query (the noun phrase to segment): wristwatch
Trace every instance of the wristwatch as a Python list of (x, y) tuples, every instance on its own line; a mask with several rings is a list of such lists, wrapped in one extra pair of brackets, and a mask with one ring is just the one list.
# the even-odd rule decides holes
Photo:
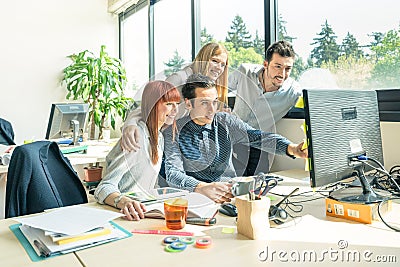
[(123, 196), (121, 193), (119, 196), (118, 194), (118, 196), (114, 198), (114, 204), (115, 208), (118, 208), (118, 205), (121, 200)]

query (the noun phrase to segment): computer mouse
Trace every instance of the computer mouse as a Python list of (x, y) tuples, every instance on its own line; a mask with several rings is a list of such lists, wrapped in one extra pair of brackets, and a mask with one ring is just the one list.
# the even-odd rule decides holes
[(220, 212), (225, 215), (232, 217), (237, 217), (238, 214), (237, 209), (235, 205), (231, 203), (224, 203), (222, 204), (221, 205), (219, 211)]

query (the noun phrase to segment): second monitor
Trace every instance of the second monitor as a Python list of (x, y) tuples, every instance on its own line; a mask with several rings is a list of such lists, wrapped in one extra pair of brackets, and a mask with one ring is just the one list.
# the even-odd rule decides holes
[(85, 132), (89, 105), (85, 103), (59, 103), (55, 104), (52, 104), (51, 109), (50, 116), (47, 129), (45, 139), (71, 139), (71, 145), (78, 145), (79, 136)]

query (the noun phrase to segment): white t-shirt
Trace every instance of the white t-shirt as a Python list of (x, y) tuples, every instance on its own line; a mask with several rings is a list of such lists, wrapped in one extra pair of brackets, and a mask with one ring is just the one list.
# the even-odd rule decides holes
[(275, 128), (275, 123), (281, 119), (296, 103), (300, 95), (302, 94), (300, 86), (296, 81), (289, 77), (283, 84), (281, 88), (273, 92), (264, 92), (259, 80), (259, 75), (264, 69), (263, 65), (249, 64), (242, 64), (237, 70), (230, 73), (229, 78), (229, 88), (232, 92), (236, 92), (236, 97), (233, 112), (252, 127), (266, 131), (271, 131), (271, 129)]

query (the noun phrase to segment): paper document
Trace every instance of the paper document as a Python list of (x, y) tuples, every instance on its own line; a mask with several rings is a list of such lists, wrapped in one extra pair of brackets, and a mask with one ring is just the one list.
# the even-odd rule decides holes
[(127, 237), (127, 234), (115, 227), (108, 223), (103, 227), (109, 230), (108, 234), (90, 238), (78, 240), (64, 244), (58, 244), (53, 242), (49, 236), (45, 236), (43, 230), (30, 227), (25, 225), (21, 225), (20, 229), (24, 235), (32, 245), (33, 248), (38, 255), (41, 255), (41, 252), (38, 247), (34, 245), (35, 240), (40, 240), (45, 247), (52, 253), (67, 253), (81, 249), (88, 247), (86, 246), (96, 245), (107, 242)]
[(76, 205), (78, 206), (72, 206), (59, 208), (53, 211), (46, 212), (35, 216), (24, 218), (14, 218), (22, 224), (47, 231), (51, 231), (68, 235), (78, 235), (98, 227), (100, 227), (116, 218), (123, 216), (123, 214), (121, 213)]

